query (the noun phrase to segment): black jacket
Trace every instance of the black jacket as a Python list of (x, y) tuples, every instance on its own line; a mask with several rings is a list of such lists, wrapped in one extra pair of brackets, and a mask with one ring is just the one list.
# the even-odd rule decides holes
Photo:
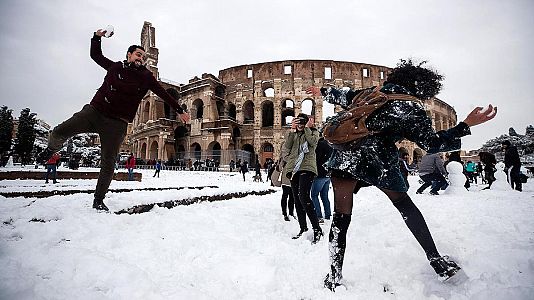
[(520, 167), (521, 165), (520, 158), (516, 146), (508, 146), (506, 150), (505, 151), (505, 156), (504, 161), (505, 165), (507, 168), (512, 167)]
[(318, 173), (317, 177), (322, 178), (327, 177), (328, 170), (325, 168), (324, 164), (328, 161), (331, 156), (333, 149), (326, 140), (322, 137), (319, 140), (316, 150), (315, 149), (316, 155), (317, 169)]
[(90, 56), (95, 62), (107, 71), (104, 81), (90, 103), (93, 107), (106, 116), (127, 121), (132, 122), (134, 118), (140, 102), (149, 90), (153, 92), (167, 103), (179, 113), (183, 113), (183, 109), (178, 104), (177, 100), (170, 96), (157, 81), (151, 72), (145, 66), (137, 67), (132, 67), (124, 62), (114, 62), (103, 56), (101, 48), (101, 37), (95, 34), (91, 40), (91, 45)]

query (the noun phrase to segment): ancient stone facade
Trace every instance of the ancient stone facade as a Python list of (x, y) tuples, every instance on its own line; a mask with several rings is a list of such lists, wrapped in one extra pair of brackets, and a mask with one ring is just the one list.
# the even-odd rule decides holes
[[(203, 74), (201, 78), (195, 77), (186, 84), (180, 84), (159, 80), (163, 87), (181, 103), (182, 107), (188, 110), (191, 115), (191, 124), (183, 124), (176, 120), (176, 113), (165, 103), (150, 91), (142, 100), (133, 123), (129, 125), (127, 144), (136, 156), (145, 159), (196, 159), (215, 158), (225, 165), (232, 159), (242, 158), (252, 163), (257, 157), (262, 164), (268, 158), (278, 159), (284, 138), (290, 128), (290, 119), (302, 111), (314, 117), (316, 126), (319, 126), (323, 117), (323, 101), (321, 97), (312, 97), (304, 92), (311, 85), (319, 86), (332, 85), (338, 87), (360, 88), (381, 85), (385, 80), (390, 69), (388, 67), (369, 64), (326, 60), (285, 60), (236, 66), (219, 71), (218, 77), (211, 74)], [(456, 124), (456, 114), (454, 109), (439, 99), (433, 99), (425, 104), (429, 114), (432, 118), (436, 129), (446, 129)], [(148, 56), (147, 65), (158, 79), (157, 62), (158, 50), (155, 46), (155, 29), (146, 21), (141, 33), (141, 42), (147, 51)], [(413, 157), (419, 157), (424, 153), (411, 142), (403, 141), (399, 145)]]

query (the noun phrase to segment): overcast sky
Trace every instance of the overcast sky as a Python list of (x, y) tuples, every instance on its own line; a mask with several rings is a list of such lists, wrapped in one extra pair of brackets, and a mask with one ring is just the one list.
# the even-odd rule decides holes
[(444, 87), (438, 97), (454, 107), (460, 122), (474, 106), (497, 105), (500, 111), (492, 122), (472, 128), (472, 136), (464, 138), (463, 149), (476, 149), (489, 139), (508, 132), (508, 127), (514, 127), (518, 133), (524, 134), (526, 126), (534, 123), (534, 94), (532, 68), (534, 64), (534, 0), (432, 1), (428, 0), (354, 1), (279, 0), (261, 1), (214, 0), (178, 1), (52, 1), (0, 0), (0, 60), (1, 64), (0, 105), (7, 105), (17, 118), (22, 108), (28, 107), (41, 118), (53, 126), (66, 119), (89, 102), (106, 73), (89, 58), (90, 38), (95, 30), (110, 24), (116, 29), (113, 38), (103, 40), (103, 54), (115, 61), (123, 59), (128, 45), (140, 43), (140, 33), (144, 21), (150, 21), (156, 29), (156, 44), (160, 52), (158, 68), (161, 77), (182, 83), (203, 73), (218, 75), (219, 70), (238, 65), (290, 59), (326, 59), (366, 63), (394, 67), (401, 57), (427, 61), (445, 76)]

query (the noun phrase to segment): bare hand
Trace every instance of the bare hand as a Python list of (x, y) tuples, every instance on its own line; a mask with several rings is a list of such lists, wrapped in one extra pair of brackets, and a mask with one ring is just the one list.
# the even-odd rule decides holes
[(298, 124), (299, 124), (299, 119), (300, 118), (294, 117), (291, 122), (291, 129), (294, 130), (296, 129)]
[(490, 103), (487, 110), (483, 111), (484, 109), (481, 107), (476, 107), (466, 118), (463, 122), (467, 124), (470, 127), (478, 125), (488, 121), (492, 119), (496, 116), (497, 112), (497, 107), (493, 107)]
[(310, 86), (305, 90), (307, 95), (308, 94), (315, 96), (321, 96), (321, 89), (318, 87), (314, 86)]
[[(105, 35), (107, 31), (102, 29), (98, 29), (95, 34), (96, 34), (96, 35), (101, 37)], [(113, 36), (114, 32), (111, 32), (111, 33), (109, 37)]]
[(310, 116), (308, 121), (306, 125), (306, 127), (310, 128), (314, 127), (314, 118)]
[(186, 112), (183, 113), (178, 115), (181, 121), (185, 124), (189, 122), (190, 120), (190, 115)]

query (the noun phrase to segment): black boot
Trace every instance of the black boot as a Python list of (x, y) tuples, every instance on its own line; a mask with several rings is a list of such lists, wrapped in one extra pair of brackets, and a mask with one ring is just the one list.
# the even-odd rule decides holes
[(312, 244), (315, 244), (320, 241), (321, 237), (325, 236), (324, 235), (323, 231), (319, 228), (320, 229), (315, 229), (313, 230), (314, 234), (314, 235), (313, 239)]
[(453, 276), (461, 269), (454, 261), (450, 260), (448, 256), (444, 256), (440, 257), (434, 258), (430, 260), (430, 264), (438, 275), (444, 280), (446, 280)]
[(329, 247), (331, 266), (330, 272), (329, 272), (324, 280), (324, 287), (325, 287), (335, 292), (335, 288), (340, 285), (340, 282), (342, 278), (342, 268), (346, 245), (346, 236), (349, 225), (351, 221), (351, 214), (344, 214), (334, 213), (331, 229), (329, 235)]
[(108, 207), (104, 204), (103, 199), (99, 199), (95, 198), (93, 204), (93, 208), (97, 209), (95, 210), (100, 210), (109, 211)]
[(304, 233), (308, 231), (307, 227), (306, 229), (301, 229), (299, 233), (296, 235), (291, 238), (293, 239), (297, 239), (301, 237), (303, 233)]

